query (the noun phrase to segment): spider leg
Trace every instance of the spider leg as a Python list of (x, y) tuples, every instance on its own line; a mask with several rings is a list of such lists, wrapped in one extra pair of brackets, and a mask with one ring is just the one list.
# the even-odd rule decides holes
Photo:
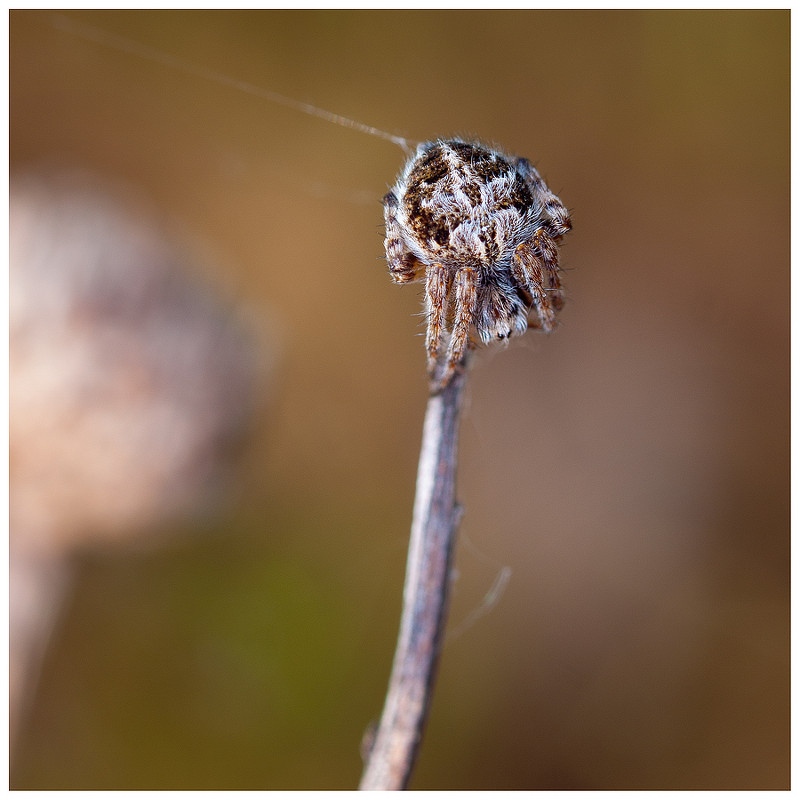
[(425, 295), (427, 315), (426, 349), (428, 357), (428, 372), (432, 375), (436, 367), (447, 307), (448, 285), (448, 272), (441, 263), (433, 263), (427, 270)]
[(396, 283), (400, 284), (412, 282), (421, 279), (424, 267), (419, 261), (408, 249), (402, 237), (402, 229), (397, 217), (399, 204), (395, 194), (391, 192), (384, 197), (384, 211), (386, 234), (384, 245), (391, 278)]
[(545, 214), (546, 219), (543, 224), (548, 233), (552, 238), (557, 239), (571, 230), (572, 225), (567, 208), (562, 202), (549, 188), (538, 172), (528, 160), (523, 158), (517, 158), (515, 162), (517, 169), (523, 177), (533, 196), (534, 201), (541, 206)]
[(539, 228), (534, 234), (531, 240), (521, 243), (516, 249), (511, 267), (512, 274), (518, 284), (531, 294), (539, 319), (539, 327), (548, 332), (552, 331), (555, 323), (555, 314), (563, 305), (563, 296), (558, 272), (559, 262), (559, 250), (555, 241), (544, 228)]
[(469, 340), (468, 338), (470, 327), (474, 321), (478, 298), (478, 277), (476, 269), (472, 267), (465, 267), (458, 270), (454, 280), (454, 315), (451, 335), (444, 372), (442, 378), (442, 386), (446, 385), (465, 355)]

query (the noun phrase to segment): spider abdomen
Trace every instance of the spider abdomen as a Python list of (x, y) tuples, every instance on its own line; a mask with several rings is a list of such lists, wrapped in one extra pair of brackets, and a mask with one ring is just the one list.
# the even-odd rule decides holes
[(487, 266), (498, 259), (504, 240), (503, 234), (521, 226), (533, 208), (533, 196), (512, 163), (503, 156), (479, 145), (453, 140), (433, 142), (420, 147), (421, 151), (404, 176), (405, 189), (402, 201), (403, 216), (418, 248), (434, 258), (478, 261)]

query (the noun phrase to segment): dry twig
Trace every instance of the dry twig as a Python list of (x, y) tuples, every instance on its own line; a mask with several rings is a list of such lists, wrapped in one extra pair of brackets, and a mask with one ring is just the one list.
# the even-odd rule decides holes
[(405, 788), (410, 777), (428, 713), (446, 615), (451, 559), (460, 513), (455, 497), (458, 428), (467, 370), (457, 372), (444, 389), (430, 396), (425, 417), (404, 591), (400, 631), (383, 713), (369, 752), (360, 790), (395, 790)]

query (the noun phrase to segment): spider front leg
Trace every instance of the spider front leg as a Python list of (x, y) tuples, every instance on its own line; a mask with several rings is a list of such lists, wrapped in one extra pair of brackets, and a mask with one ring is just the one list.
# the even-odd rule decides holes
[(454, 311), (452, 329), (444, 370), (441, 381), (442, 388), (446, 385), (464, 358), (469, 344), (469, 330), (475, 319), (478, 297), (478, 277), (476, 269), (472, 267), (462, 267), (456, 274), (454, 281)]
[(424, 267), (408, 249), (402, 237), (402, 228), (397, 218), (399, 203), (394, 193), (390, 192), (384, 198), (384, 211), (386, 235), (384, 245), (391, 278), (396, 283), (400, 284), (412, 282), (421, 279)]
[(448, 272), (441, 263), (434, 263), (427, 268), (425, 300), (426, 302), (427, 320), (426, 348), (428, 360), (428, 371), (430, 375), (434, 374), (438, 359), (438, 354), (441, 342), (447, 308), (448, 287)]
[(531, 240), (521, 243), (516, 249), (511, 267), (512, 275), (519, 285), (531, 294), (539, 317), (539, 326), (546, 332), (552, 331), (555, 324), (555, 314), (563, 305), (563, 299), (558, 271), (559, 265), (559, 253), (558, 246), (554, 240), (543, 228), (539, 228), (534, 234)]

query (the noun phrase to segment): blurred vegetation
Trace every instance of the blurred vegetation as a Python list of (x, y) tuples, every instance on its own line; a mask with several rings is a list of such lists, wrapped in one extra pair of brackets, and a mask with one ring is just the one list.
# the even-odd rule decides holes
[[(788, 786), (788, 540), (789, 11), (619, 12), (80, 12), (70, 16), (223, 73), (414, 139), (472, 133), (531, 159), (573, 212), (574, 229), (565, 246), (569, 300), (560, 330), (478, 358), (463, 437), (460, 497), (466, 507), (451, 616), (455, 625), (478, 605), (502, 565), (513, 568), (510, 586), (493, 612), (447, 644), (414, 788), (465, 789), (784, 788)], [(404, 159), (394, 146), (62, 32), (45, 10), (10, 12), (11, 173), (46, 163), (76, 164), (133, 185), (148, 196), (175, 230), (222, 267), (213, 277), (268, 329), (278, 359), (225, 516), (163, 532), (162, 547), (84, 552), (77, 586), (51, 646), (37, 699), (11, 769), (13, 788), (344, 789), (358, 784), (360, 735), (380, 711), (395, 639), (425, 388), (419, 301), (414, 289), (391, 286), (382, 263), (381, 199)]]

